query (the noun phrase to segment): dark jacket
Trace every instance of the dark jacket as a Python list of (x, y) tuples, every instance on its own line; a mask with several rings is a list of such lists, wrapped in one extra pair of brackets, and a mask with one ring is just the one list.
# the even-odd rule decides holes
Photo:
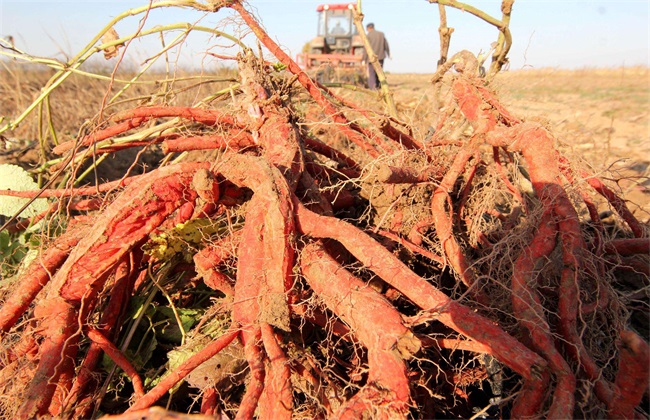
[[(379, 60), (383, 60), (387, 57), (390, 57), (389, 45), (385, 37), (383, 32), (375, 30), (371, 30), (367, 32), (367, 37), (371, 47), (373, 51)], [(364, 51), (364, 60), (368, 61), (368, 55)]]

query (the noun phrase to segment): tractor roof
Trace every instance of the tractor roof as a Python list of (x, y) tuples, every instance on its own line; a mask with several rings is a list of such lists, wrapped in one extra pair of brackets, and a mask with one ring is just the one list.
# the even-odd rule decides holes
[(344, 3), (340, 4), (324, 4), (318, 5), (316, 10), (319, 12), (326, 10), (338, 10), (351, 9), (356, 5), (353, 3)]

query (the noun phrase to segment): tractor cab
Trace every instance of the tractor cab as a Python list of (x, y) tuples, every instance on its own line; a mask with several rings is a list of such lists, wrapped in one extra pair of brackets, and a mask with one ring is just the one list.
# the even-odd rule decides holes
[(324, 4), (317, 6), (318, 20), (316, 37), (311, 40), (305, 47), (302, 54), (298, 54), (298, 60), (303, 67), (308, 69), (325, 64), (336, 67), (348, 67), (359, 68), (363, 57), (363, 43), (357, 31), (353, 21), (355, 3), (345, 3), (343, 4)]
[(327, 53), (349, 53), (351, 48), (353, 37), (358, 34), (353, 21), (353, 14), (352, 9), (353, 5), (349, 4), (338, 4), (334, 5), (321, 5), (317, 7), (318, 17), (318, 25), (317, 38), (323, 42), (316, 45), (312, 45), (312, 48), (322, 48), (322, 52)]

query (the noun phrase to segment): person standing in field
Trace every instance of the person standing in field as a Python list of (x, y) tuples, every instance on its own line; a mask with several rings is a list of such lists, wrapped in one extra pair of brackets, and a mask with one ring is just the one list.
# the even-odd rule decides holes
[[(375, 30), (374, 23), (369, 23), (366, 25), (367, 33), (367, 38), (372, 49), (376, 56), (381, 67), (383, 68), (383, 64), (386, 57), (390, 58), (389, 44), (388, 43), (383, 32)], [(379, 83), (377, 75), (372, 65), (369, 61), (367, 52), (364, 51), (364, 60), (367, 64), (368, 68), (368, 89), (375, 90), (379, 88)]]

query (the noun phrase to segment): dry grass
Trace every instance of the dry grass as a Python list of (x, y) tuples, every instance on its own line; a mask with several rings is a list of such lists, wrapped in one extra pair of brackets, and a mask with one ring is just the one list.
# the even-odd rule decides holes
[[(176, 70), (172, 73), (158, 72), (148, 72), (142, 75), (126, 72), (119, 72), (112, 78), (110, 71), (103, 69), (90, 69), (95, 77), (79, 74), (74, 74), (50, 94), (41, 108), (34, 111), (17, 127), (0, 135), (0, 163), (11, 163), (16, 164), (39, 175), (44, 182), (58, 168), (57, 164), (62, 158), (52, 153), (54, 146), (77, 139), (81, 135), (97, 128), (115, 113), (141, 105), (195, 105), (202, 99), (228, 88), (236, 82), (236, 73), (230, 69), (225, 68), (211, 73), (188, 73)], [(0, 97), (8, 99), (0, 102), (0, 126), (12, 121), (35, 100), (55, 72), (48, 69), (33, 70), (30, 66), (12, 64), (0, 68)], [(118, 179), (128, 172), (143, 173), (147, 167), (157, 166), (162, 156), (157, 146), (151, 146), (143, 153), (137, 148), (118, 152), (102, 161), (89, 157), (79, 170), (88, 171), (85, 180), (101, 179), (106, 180)], [(126, 82), (136, 78), (136, 82), (122, 92)], [(113, 99), (119, 92), (119, 97)]]
[[(0, 162), (6, 160), (11, 148), (39, 145), (43, 140), (47, 153), (56, 144), (74, 140), (82, 128), (96, 119), (102, 109), (104, 118), (121, 110), (132, 108), (137, 105), (174, 104), (193, 104), (202, 98), (228, 87), (234, 82), (236, 74), (231, 70), (225, 68), (211, 73), (187, 73), (182, 71), (171, 74), (163, 72), (148, 72), (141, 77), (115, 101), (111, 103), (111, 98), (125, 86), (124, 82), (136, 77), (134, 73), (119, 72), (115, 76), (115, 81), (110, 84), (111, 72), (106, 70), (95, 70), (91, 72), (100, 78), (74, 74), (50, 94), (49, 111), (47, 106), (43, 106), (43, 119), (39, 122), (39, 114), (35, 112), (16, 128), (4, 133), (4, 145), (0, 142)], [(0, 95), (3, 99), (0, 103), (0, 118), (5, 117), (3, 124), (19, 115), (39, 94), (53, 74), (54, 70), (44, 69), (36, 70), (29, 66), (10, 64), (0, 68)], [(35, 152), (19, 158), (22, 164), (35, 164), (38, 158), (43, 159), (37, 146)], [(48, 154), (45, 160), (53, 157)]]

